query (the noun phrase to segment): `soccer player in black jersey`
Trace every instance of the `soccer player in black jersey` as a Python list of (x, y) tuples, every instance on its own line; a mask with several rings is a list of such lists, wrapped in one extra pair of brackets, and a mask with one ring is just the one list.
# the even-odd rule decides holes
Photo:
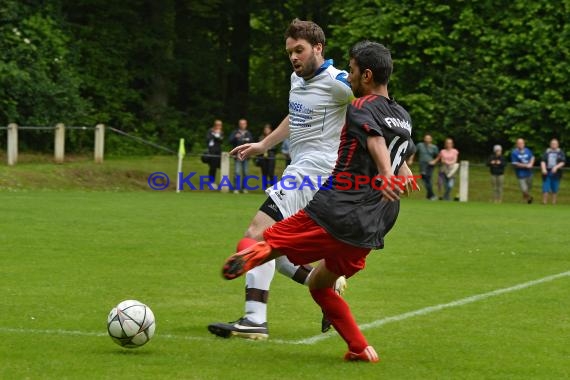
[(399, 198), (402, 191), (407, 191), (410, 183), (414, 184), (412, 173), (406, 163), (414, 148), (411, 138), (411, 119), (406, 110), (389, 97), (387, 86), (392, 70), (392, 60), (389, 50), (379, 43), (364, 41), (353, 46), (350, 51), (350, 69), (349, 80), (356, 99), (349, 105), (338, 151), (338, 158), (330, 181), (320, 190), (303, 210), (265, 230), (263, 242), (252, 241), (249, 247), (229, 257), (223, 268), (223, 276), (228, 279), (236, 278), (252, 268), (284, 254), (295, 264), (305, 264), (322, 260), (309, 277), (309, 287), (312, 297), (348, 345), (344, 360), (379, 361), (378, 355), (360, 331), (346, 302), (333, 291), (333, 284), (340, 275), (349, 277), (364, 268), (366, 257), (371, 249), (383, 248), (385, 236), (394, 225), (399, 212)]

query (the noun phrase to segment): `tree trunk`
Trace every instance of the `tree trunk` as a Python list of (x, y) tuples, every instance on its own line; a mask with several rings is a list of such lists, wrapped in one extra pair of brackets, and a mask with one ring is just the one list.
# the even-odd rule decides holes
[(235, 0), (233, 4), (233, 11), (231, 17), (230, 60), (230, 65), (227, 94), (228, 104), (227, 103), (229, 122), (237, 124), (238, 119), (242, 117), (247, 118), (249, 91), (249, 65), (250, 43), (250, 23), (249, 0)]

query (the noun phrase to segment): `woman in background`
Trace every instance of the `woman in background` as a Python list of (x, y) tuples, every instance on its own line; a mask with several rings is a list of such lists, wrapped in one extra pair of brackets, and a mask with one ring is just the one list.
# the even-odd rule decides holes
[(442, 178), (444, 185), (444, 191), (443, 200), (450, 200), (450, 194), (455, 182), (455, 176), (459, 167), (458, 158), (459, 153), (457, 149), (455, 149), (453, 139), (447, 138), (444, 144), (444, 148), (439, 153), (437, 157), (435, 158), (434, 163), (441, 162), (440, 171), (440, 178)]

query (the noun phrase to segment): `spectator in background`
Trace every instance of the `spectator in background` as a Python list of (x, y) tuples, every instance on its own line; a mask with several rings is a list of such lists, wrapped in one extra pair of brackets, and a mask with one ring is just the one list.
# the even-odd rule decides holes
[(532, 203), (533, 199), (530, 193), (532, 186), (532, 168), (534, 164), (535, 158), (531, 150), (525, 147), (525, 140), (519, 137), (516, 141), (516, 145), (511, 154), (511, 161), (515, 169), (515, 173), (519, 183), (519, 186), (523, 196), (523, 200), (530, 204)]
[(289, 145), (289, 138), (287, 138), (283, 140), (281, 147), (281, 152), (283, 155), (285, 159), (285, 166), (287, 167), (291, 162), (290, 150)]
[[(275, 180), (275, 166), (276, 146), (273, 146), (266, 151), (263, 155), (259, 155), (256, 159), (256, 163), (260, 166), (262, 173), (262, 183), (264, 188), (272, 186)], [(270, 124), (266, 124), (263, 129), (263, 132), (259, 139), (261, 141), (271, 134), (273, 130)]]
[(455, 176), (459, 167), (458, 161), (459, 151), (455, 149), (453, 139), (447, 137), (444, 144), (444, 147), (434, 161), (434, 164), (441, 160), (440, 173), (440, 179), (441, 177), (444, 185), (444, 191), (443, 200), (451, 200), (450, 195), (455, 182)]
[(433, 191), (432, 176), (434, 167), (439, 151), (436, 145), (432, 143), (432, 136), (427, 133), (424, 137), (423, 142), (418, 143), (416, 146), (416, 152), (409, 161), (407, 165), (411, 165), (416, 155), (418, 156), (420, 172), (422, 179), (427, 191), (426, 198), (430, 200), (438, 200)]
[[(248, 125), (247, 120), (242, 118), (238, 122), (238, 128), (232, 132), (229, 139), (231, 145), (235, 148), (244, 144), (253, 142), (253, 137), (251, 133), (248, 129)], [(245, 189), (245, 178), (248, 174), (248, 159), (240, 160), (237, 158), (234, 159), (234, 169), (235, 176), (234, 185), (234, 193), (238, 193), (241, 188), (243, 193), (247, 193), (247, 189)]]
[(493, 148), (493, 154), (491, 154), (487, 161), (487, 165), (490, 169), (491, 179), (491, 183), (493, 194), (493, 199), (494, 203), (501, 203), (502, 199), (504, 182), (504, 172), (506, 164), (506, 161), (502, 153), (502, 149), (501, 145), (495, 145)]
[(221, 120), (215, 119), (212, 127), (208, 130), (206, 138), (209, 170), (208, 174), (211, 182), (215, 189), (216, 175), (217, 169), (220, 167), (223, 137), (223, 125)]
[(543, 197), (543, 204), (547, 204), (548, 200), (548, 194), (552, 193), (552, 204), (557, 204), (557, 195), (562, 175), (562, 167), (565, 165), (566, 159), (564, 152), (559, 147), (559, 143), (557, 139), (552, 139), (550, 142), (550, 147), (547, 149), (542, 157), (541, 164), (542, 177), (543, 181), (542, 185)]

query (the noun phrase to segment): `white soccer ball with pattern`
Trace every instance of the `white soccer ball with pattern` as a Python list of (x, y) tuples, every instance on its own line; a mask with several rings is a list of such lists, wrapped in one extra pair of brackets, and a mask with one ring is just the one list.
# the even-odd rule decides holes
[(120, 303), (109, 312), (107, 323), (108, 333), (114, 342), (123, 347), (130, 348), (134, 348), (142, 346), (148, 342), (153, 337), (156, 326), (154, 314), (148, 306), (136, 300), (125, 300)]

